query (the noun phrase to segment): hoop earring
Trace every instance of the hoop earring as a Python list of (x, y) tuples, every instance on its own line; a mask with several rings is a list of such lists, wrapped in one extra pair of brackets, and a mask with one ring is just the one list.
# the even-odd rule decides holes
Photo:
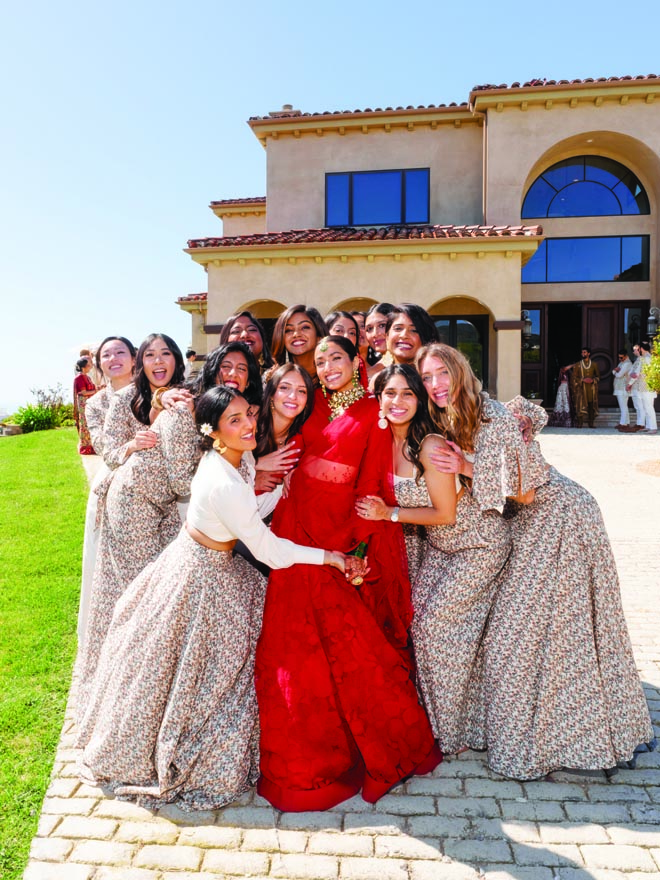
[(378, 427), (382, 430), (386, 430), (388, 426), (388, 422), (385, 418), (382, 409), (380, 409), (378, 414), (379, 416), (378, 423)]
[(221, 455), (227, 451), (227, 447), (223, 445), (220, 439), (216, 438), (213, 442), (213, 448)]

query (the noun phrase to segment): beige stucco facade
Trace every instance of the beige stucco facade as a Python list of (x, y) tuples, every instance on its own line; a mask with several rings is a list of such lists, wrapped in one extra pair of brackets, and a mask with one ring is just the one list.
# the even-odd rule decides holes
[[(193, 315), (194, 339), (202, 350), (202, 326), (215, 329), (231, 314), (248, 307), (259, 317), (272, 318), (289, 305), (308, 302), (325, 313), (338, 306), (365, 307), (377, 301), (415, 301), (436, 316), (487, 314), (489, 390), (503, 399), (520, 391), (521, 331), (509, 325), (520, 320), (522, 304), (632, 302), (658, 305), (660, 170), (660, 78), (532, 85), (506, 88), (483, 87), (473, 92), (467, 105), (306, 115), (290, 110), (249, 121), (266, 151), (267, 198), (211, 204), (224, 226), (222, 238), (191, 242), (188, 254), (208, 271), (207, 311), (199, 321), (183, 297), (180, 305)], [(313, 230), (324, 231), (326, 173), (429, 168), (429, 226), (531, 227), (525, 231), (451, 231), (449, 237), (362, 241), (314, 241)], [(539, 174), (560, 160), (584, 154), (615, 159), (635, 174), (649, 196), (650, 214), (592, 217), (520, 219), (524, 196)], [(533, 228), (542, 224), (545, 237), (644, 235), (650, 239), (649, 280), (576, 284), (521, 284), (521, 267), (533, 254), (542, 238)], [(312, 230), (305, 241), (292, 242), (289, 230)], [(266, 243), (258, 238), (262, 233), (277, 234)], [(207, 337), (208, 349), (217, 343), (216, 334)]]

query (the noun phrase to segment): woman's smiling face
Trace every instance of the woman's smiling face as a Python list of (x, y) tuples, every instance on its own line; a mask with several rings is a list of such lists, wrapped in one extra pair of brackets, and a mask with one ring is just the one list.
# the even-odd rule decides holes
[(325, 340), (317, 347), (315, 354), (315, 362), (318, 378), (322, 385), (332, 392), (345, 390), (352, 386), (353, 372), (355, 365), (350, 357), (338, 344)]
[(419, 404), (418, 398), (410, 387), (405, 377), (399, 374), (394, 374), (389, 380), (383, 389), (380, 398), (381, 410), (384, 416), (391, 424), (401, 426), (409, 424), (416, 414)]
[(452, 383), (451, 376), (449, 370), (443, 361), (438, 357), (429, 355), (423, 359), (419, 366), (423, 384), (430, 397), (439, 408), (446, 408), (450, 400), (451, 387)]
[(241, 452), (254, 449), (256, 445), (256, 418), (250, 405), (244, 398), (238, 397), (229, 404), (221, 416), (216, 429), (211, 436), (218, 438), (223, 445), (230, 449)]
[(241, 393), (245, 391), (249, 380), (249, 370), (247, 361), (244, 355), (240, 352), (229, 352), (223, 359), (220, 365), (216, 378), (216, 383), (220, 384), (233, 388)]
[(387, 337), (387, 347), (398, 363), (412, 363), (421, 346), (421, 341), (419, 333), (413, 321), (404, 313), (398, 313), (389, 329)]
[(243, 315), (237, 318), (233, 323), (228, 336), (228, 341), (239, 341), (244, 343), (252, 352), (257, 359), (263, 350), (263, 341), (257, 325), (247, 316)]
[(293, 421), (304, 409), (307, 402), (307, 387), (304, 380), (294, 369), (283, 376), (272, 397), (272, 406), (273, 412), (287, 420)]
[(314, 350), (318, 340), (316, 329), (314, 324), (305, 312), (298, 312), (293, 314), (286, 323), (284, 331), (284, 341), (286, 350), (293, 356), (301, 356)]
[(156, 337), (153, 341), (144, 351), (142, 360), (144, 372), (152, 390), (167, 386), (173, 377), (176, 367), (176, 361), (173, 353), (161, 337)]
[(387, 348), (387, 335), (386, 331), (387, 323), (387, 316), (382, 313), (375, 311), (366, 318), (365, 327), (365, 333), (367, 341), (371, 348), (376, 352), (381, 354), (385, 352)]

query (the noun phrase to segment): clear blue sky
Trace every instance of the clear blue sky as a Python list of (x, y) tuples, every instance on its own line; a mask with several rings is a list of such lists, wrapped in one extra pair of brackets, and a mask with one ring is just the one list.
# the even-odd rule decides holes
[(466, 101), (473, 84), (521, 81), (536, 77), (561, 78), (660, 73), (660, 1), (502, 4), (494, 2), (414, 4), (395, 2), (240, 2), (117, 0), (113, 3), (27, 0), (4, 7), (0, 23), (0, 307), (0, 412), (32, 400), (29, 389), (62, 383), (69, 392), (78, 348), (113, 333), (130, 336), (136, 344), (153, 329), (171, 333), (183, 349), (190, 341), (190, 321), (174, 302), (181, 295), (206, 290), (206, 274), (182, 252), (188, 238), (221, 233), (221, 225), (207, 207), (211, 199), (265, 195), (265, 153), (245, 122), (251, 115), (264, 115), (286, 103), (310, 111)]

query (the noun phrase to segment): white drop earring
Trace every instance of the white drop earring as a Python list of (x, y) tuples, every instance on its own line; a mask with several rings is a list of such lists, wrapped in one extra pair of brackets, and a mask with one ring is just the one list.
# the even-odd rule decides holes
[(379, 412), (378, 427), (382, 430), (387, 429), (388, 423), (384, 416), (382, 409), (380, 409)]

